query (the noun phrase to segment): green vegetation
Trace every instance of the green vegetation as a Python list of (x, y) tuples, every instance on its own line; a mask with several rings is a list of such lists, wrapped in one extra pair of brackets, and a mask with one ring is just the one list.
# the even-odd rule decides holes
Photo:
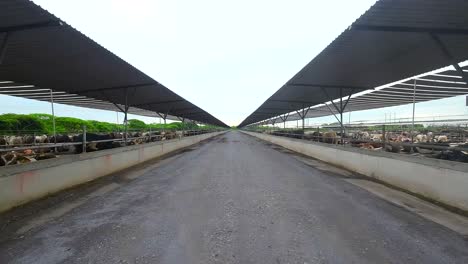
[[(22, 114), (4, 114), (0, 115), (0, 134), (9, 135), (36, 133), (53, 134), (53, 126), (52, 115), (39, 113), (37, 114), (30, 114), (26, 115)], [(56, 117), (55, 120), (57, 133), (74, 133), (81, 132), (84, 126), (86, 126), (88, 132), (107, 132), (124, 131), (124, 125), (120, 124), (119, 125), (111, 123), (92, 120), (85, 120), (69, 117)], [(215, 129), (216, 127), (207, 125), (203, 126), (191, 123), (174, 122), (165, 125), (156, 123), (147, 124), (140, 120), (134, 119), (130, 119), (128, 122), (128, 130), (131, 131), (168, 130), (196, 130), (194, 129), (201, 130)]]
[(14, 134), (17, 132), (19, 133), (27, 131), (45, 131), (46, 129), (44, 122), (35, 116), (29, 115), (5, 114), (0, 115), (0, 130), (2, 130), (3, 134)]
[[(405, 124), (403, 125), (385, 125), (385, 129), (387, 132), (392, 131), (408, 131), (412, 130), (417, 131), (421, 133), (427, 133), (428, 131), (437, 132), (443, 131), (446, 128), (442, 126), (431, 125), (426, 127), (422, 124), (415, 124), (413, 129), (412, 124)], [(280, 126), (274, 126), (276, 127), (268, 126), (253, 126), (248, 129), (255, 131), (270, 131), (274, 130), (279, 131), (293, 131), (302, 130), (302, 127), (292, 127), (284, 128)], [(345, 129), (368, 131), (380, 131), (383, 129), (383, 125), (370, 125), (362, 124), (362, 126), (355, 126)], [(339, 123), (335, 122), (336, 123), (323, 123), (320, 127), (320, 131), (327, 130), (340, 131)], [(305, 129), (309, 131), (315, 131), (317, 127), (306, 127)]]

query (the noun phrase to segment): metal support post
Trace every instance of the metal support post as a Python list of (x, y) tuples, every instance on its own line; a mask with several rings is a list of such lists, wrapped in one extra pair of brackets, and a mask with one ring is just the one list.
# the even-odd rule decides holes
[(305, 117), (304, 108), (302, 108), (302, 117), (301, 115), (302, 121), (302, 135), (304, 135), (305, 130), (305, 126), (304, 121)]
[(285, 127), (287, 119), (289, 115), (289, 114), (290, 113), (286, 114), (283, 116), (280, 115), (280, 118), (283, 122), (283, 129), (286, 129), (286, 125)]
[(152, 128), (150, 123), (149, 130), (149, 140), (151, 143), (152, 139)]
[(340, 93), (340, 112), (340, 131), (341, 143), (343, 146), (344, 140), (344, 134), (343, 117), (343, 109), (344, 111), (342, 96), (343, 98), (342, 92), (342, 88), (339, 89)]
[[(310, 109), (310, 108), (309, 106), (306, 110), (303, 105), (302, 112), (302, 114), (300, 111), (296, 111), (299, 116), (301, 117), (302, 123), (302, 131), (304, 135), (305, 129), (305, 117), (307, 116), (308, 112)], [(298, 124), (297, 127), (298, 129)]]
[(166, 124), (166, 120), (168, 113), (166, 113), (162, 115), (161, 114), (157, 112), (157, 113), (160, 117), (160, 123), (161, 125), (161, 121), (164, 120), (164, 124), (162, 132), (166, 133), (165, 132)]
[(343, 106), (343, 88), (339, 87), (340, 95), (340, 103), (339, 108), (333, 101), (328, 94), (324, 88), (322, 88), (323, 93), (324, 93), (336, 110), (340, 115), (339, 119), (331, 109), (328, 104), (324, 103), (330, 111), (335, 117), (339, 123), (340, 124), (341, 142), (343, 145), (343, 137), (345, 129), (343, 123), (343, 114), (346, 107), (350, 100), (355, 88), (352, 88), (351, 91), (348, 96), (346, 101)]
[(413, 101), (412, 118), (412, 125), (411, 138), (411, 142), (414, 143), (413, 130), (414, 132), (415, 125), (414, 121), (415, 117), (415, 103), (416, 87), (416, 79), (414, 79), (413, 96)]
[(120, 131), (120, 127), (119, 129), (120, 124), (119, 121), (119, 115), (117, 114), (120, 114), (116, 111), (117, 125), (117, 133), (121, 132)]
[(330, 112), (331, 113), (332, 113), (336, 120), (337, 120), (341, 125), (340, 120), (332, 110), (329, 105), (325, 103), (325, 104), (329, 110)]
[[(124, 145), (127, 145), (128, 133), (128, 111), (129, 107), (128, 100), (128, 89), (125, 89), (124, 95), (125, 103), (124, 108), (115, 103), (113, 103), (120, 111), (124, 113)], [(118, 121), (118, 113), (117, 115), (117, 123)]]
[(385, 123), (382, 127), (382, 131), (383, 143), (384, 150), (385, 150), (386, 142), (386, 127)]
[(182, 118), (182, 137), (184, 137), (185, 129), (185, 118)]
[(128, 135), (128, 124), (127, 111), (125, 111), (124, 114), (124, 145), (127, 145)]
[(86, 136), (87, 130), (85, 125), (84, 124), (83, 129), (82, 145), (82, 152), (85, 153), (86, 153), (86, 140), (87, 142)]
[(124, 140), (124, 144), (126, 147), (128, 140), (128, 108), (129, 110), (128, 102), (128, 89), (125, 89), (125, 98), (124, 115), (124, 123), (125, 129)]
[(6, 52), (7, 44), (9, 37), (10, 32), (6, 32), (3, 38), (3, 40), (0, 45), (0, 65), (2, 65)]
[[(56, 127), (55, 117), (54, 104), (53, 93), (51, 89), (50, 90), (50, 95), (51, 105), (52, 119), (53, 131), (54, 143), (57, 144)], [(57, 152), (57, 148), (55, 147), (54, 146), (54, 151)]]

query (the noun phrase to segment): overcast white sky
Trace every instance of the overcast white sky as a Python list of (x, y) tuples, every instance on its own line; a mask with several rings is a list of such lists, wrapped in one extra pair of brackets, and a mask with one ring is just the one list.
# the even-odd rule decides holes
[[(356, 0), (352, 1), (338, 0), (239, 0), (233, 1), (211, 0), (67, 0), (33, 0), (37, 3), (122, 58), (185, 98), (206, 110), (229, 125), (237, 125), (322, 50), (347, 27), (373, 4), (376, 0)], [(1, 112), (50, 112), (50, 106), (45, 103), (0, 96)], [(111, 112), (88, 110), (66, 106), (57, 106), (57, 115), (115, 122), (116, 114)], [(462, 97), (437, 104), (451, 106), (445, 113), (467, 114)], [(402, 112), (398, 108), (364, 113), (363, 118), (378, 115), (381, 120), (384, 112)], [(147, 122), (156, 122), (151, 118), (139, 118)]]

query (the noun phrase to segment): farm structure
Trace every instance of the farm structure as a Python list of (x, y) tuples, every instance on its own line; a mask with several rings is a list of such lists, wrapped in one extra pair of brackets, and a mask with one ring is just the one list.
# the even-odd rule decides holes
[[(309, 63), (235, 128), (228, 130), (226, 124), (127, 63), (42, 8), (27, 0), (3, 0), (0, 7), (0, 94), (50, 102), (53, 120), (56, 103), (122, 112), (125, 117), (121, 131), (86, 131), (85, 127), (72, 131), (60, 131), (55, 120), (51, 134), (4, 134), (5, 166), (0, 167), (0, 262), (7, 263), (468, 263), (468, 165), (466, 161), (466, 116), (446, 127), (418, 120), (414, 114), (418, 103), (467, 94), (468, 26), (468, 2), (457, 0), (379, 0)], [(347, 112), (374, 109), (397, 105), (413, 105), (413, 116), (403, 123), (345, 124), (343, 114)], [(142, 130), (130, 131), (128, 113), (180, 121), (209, 129)], [(324, 116), (335, 117), (338, 123), (306, 127), (305, 120)], [(284, 129), (290, 120), (298, 123), (294, 130)], [(61, 157), (29, 162), (49, 155)]]
[[(300, 138), (376, 150), (399, 152), (464, 162), (468, 161), (466, 134), (467, 117), (463, 117), (460, 127), (442, 131), (419, 130), (415, 120), (416, 104), (451, 97), (468, 95), (468, 49), (461, 47), (468, 44), (468, 35), (459, 19), (460, 11), (446, 7), (451, 12), (439, 13), (435, 3), (421, 5), (416, 13), (414, 5), (403, 1), (378, 1), (375, 6), (359, 18), (326, 48), (243, 121), (239, 126), (249, 131), (258, 130), (278, 135)], [(412, 105), (412, 118), (398, 129), (390, 124), (378, 123), (378, 128), (370, 129), (365, 127), (347, 126), (343, 117), (345, 113), (389, 107), (403, 105)], [(326, 126), (306, 127), (305, 120), (329, 116), (336, 118), (337, 126), (333, 127)], [(286, 122), (301, 121), (300, 127), (293, 131), (286, 129)], [(438, 17), (433, 21), (425, 20), (427, 16)], [(407, 18), (404, 22), (401, 17)]]
[[(176, 120), (189, 127), (195, 123), (212, 125), (213, 127), (226, 128), (227, 126), (207, 112), (178, 95), (95, 42), (66, 23), (30, 1), (16, 1), (11, 0), (1, 4), (9, 8), (2, 9), (0, 20), (0, 94), (50, 102), (53, 127), (51, 135), (36, 134), (16, 135), (0, 135), (0, 165), (11, 165), (55, 157), (56, 153), (78, 153), (105, 149), (204, 133), (209, 131), (194, 131), (190, 129), (178, 131), (128, 131), (128, 114), (161, 118), (166, 125), (166, 120)], [(123, 112), (123, 130), (112, 133), (88, 133), (85, 126), (77, 133), (59, 132), (56, 128), (54, 103), (103, 110)], [(3, 10), (17, 10), (12, 18), (10, 13)]]
[(85, 127), (83, 133), (75, 134), (58, 134), (54, 136), (40, 135), (4, 136), (0, 136), (0, 166), (14, 165), (27, 163), (59, 157), (61, 155), (85, 153), (121, 147), (175, 139), (180, 139), (184, 137), (192, 136), (221, 131), (221, 129), (188, 130), (172, 131), (156, 131), (138, 132), (116, 133), (87, 133)]

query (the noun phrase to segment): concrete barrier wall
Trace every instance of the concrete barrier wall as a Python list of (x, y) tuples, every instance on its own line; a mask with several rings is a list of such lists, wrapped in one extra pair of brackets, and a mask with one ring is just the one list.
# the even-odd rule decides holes
[(352, 148), (328, 144), (257, 133), (242, 131), (245, 133), (294, 151), (361, 174), (370, 177), (377, 179), (392, 185), (409, 191), (462, 210), (468, 212), (468, 164), (464, 163), (410, 156), (385, 152), (374, 152), (357, 148)]
[(206, 134), (165, 141), (131, 146), (81, 154), (64, 156), (55, 159), (45, 160), (33, 163), (4, 167), (0, 168), (0, 212), (5, 211), (11, 208), (48, 195), (95, 179), (119, 171), (179, 149), (184, 148), (225, 132), (215, 132)]

